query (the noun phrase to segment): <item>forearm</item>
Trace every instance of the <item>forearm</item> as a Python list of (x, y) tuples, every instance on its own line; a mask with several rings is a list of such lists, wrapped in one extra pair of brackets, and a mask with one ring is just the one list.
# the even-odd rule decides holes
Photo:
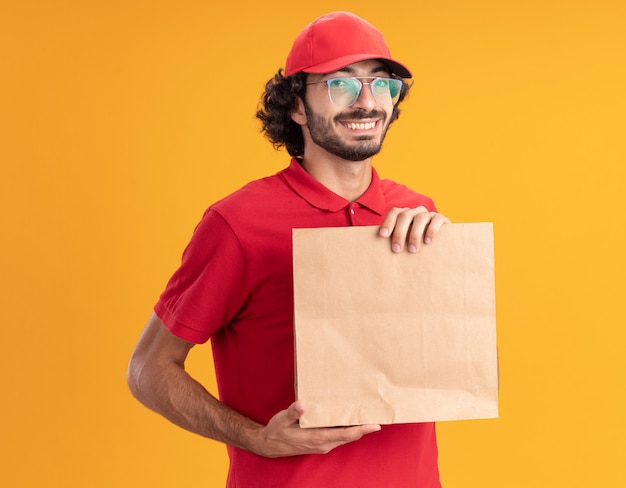
[(134, 382), (135, 386), (131, 386), (132, 393), (143, 404), (166, 418), (180, 427), (205, 437), (227, 443), (251, 451), (253, 434), (260, 429), (261, 425), (236, 412), (219, 401), (183, 369), (176, 365), (169, 366), (156, 368), (144, 367)]
[(219, 401), (185, 371), (184, 362), (193, 344), (182, 341), (171, 334), (153, 314), (136, 347), (129, 363), (127, 378), (131, 392), (140, 402), (182, 428), (208, 438), (227, 443), (237, 447), (255, 452), (258, 448), (259, 433), (263, 426), (240, 414)]

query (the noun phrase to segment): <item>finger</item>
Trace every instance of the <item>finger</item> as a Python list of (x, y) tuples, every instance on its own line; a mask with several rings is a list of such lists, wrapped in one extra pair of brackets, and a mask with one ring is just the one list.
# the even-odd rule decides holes
[(408, 251), (411, 253), (415, 253), (419, 251), (422, 242), (426, 235), (426, 231), (435, 214), (434, 212), (429, 212), (427, 213), (423, 213), (416, 215), (413, 219), (412, 225), (408, 239)]
[(413, 209), (406, 209), (398, 214), (392, 238), (392, 251), (397, 252), (395, 253), (401, 252), (405, 245), (405, 244), (409, 244), (409, 250), (412, 252), (416, 252), (417, 248), (414, 243), (408, 242), (416, 222), (419, 223), (424, 218), (428, 218), (429, 212), (425, 207), (421, 206)]
[(290, 405), (287, 409), (279, 412), (273, 416), (268, 423), (268, 427), (280, 430), (297, 424), (304, 410), (303, 403), (298, 400)]
[(436, 214), (430, 222), (424, 236), (424, 242), (429, 245), (435, 237), (439, 232), (444, 225), (450, 223), (450, 219), (440, 214)]
[(359, 440), (365, 435), (381, 430), (380, 425), (375, 425), (362, 425), (339, 428), (327, 428), (313, 429), (317, 438), (316, 443), (316, 450), (321, 453), (326, 453), (335, 448), (342, 445)]
[(445, 224), (450, 223), (450, 220), (446, 217), (440, 214), (435, 214), (428, 225), (424, 237), (424, 244), (430, 244), (435, 237), (440, 231)]
[(360, 425), (352, 427), (348, 427), (349, 432), (348, 433), (353, 441), (359, 439), (365, 435), (376, 432), (381, 430), (381, 426), (377, 424), (367, 424), (365, 425)]
[(392, 251), (397, 253), (401, 252), (407, 242), (408, 237), (409, 235), (415, 218), (423, 214), (428, 214), (428, 211), (425, 207), (421, 206), (413, 209), (401, 209), (402, 211), (397, 214), (391, 242)]
[(430, 244), (441, 229), (445, 223), (450, 223), (449, 219), (441, 214), (433, 212), (416, 216), (414, 220), (409, 238), (408, 251), (414, 253), (419, 250), (421, 243)]
[(397, 217), (391, 238), (391, 248), (394, 253), (398, 253), (402, 251), (407, 241), (407, 237), (410, 231), (413, 220), (412, 212), (408, 210), (407, 211), (400, 213)]
[(401, 212), (408, 210), (407, 208), (401, 208), (393, 207), (386, 215), (384, 220), (379, 229), (379, 235), (382, 237), (389, 237), (392, 233), (395, 227), (398, 216)]
[(290, 424), (295, 424), (300, 418), (304, 412), (304, 405), (302, 401), (298, 400), (291, 404), (288, 408), (286, 412), (286, 417)]

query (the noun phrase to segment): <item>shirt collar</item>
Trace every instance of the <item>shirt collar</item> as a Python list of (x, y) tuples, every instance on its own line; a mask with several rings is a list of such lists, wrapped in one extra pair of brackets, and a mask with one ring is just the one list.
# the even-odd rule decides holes
[[(330, 190), (310, 175), (299, 163), (296, 158), (292, 158), (291, 162), (289, 167), (282, 171), (282, 174), (291, 188), (310, 204), (320, 209), (335, 212), (339, 211), (348, 206), (350, 202)], [(385, 213), (385, 201), (380, 184), (380, 180), (378, 175), (374, 168), (372, 168), (372, 179), (368, 188), (362, 196), (355, 202), (381, 215)]]

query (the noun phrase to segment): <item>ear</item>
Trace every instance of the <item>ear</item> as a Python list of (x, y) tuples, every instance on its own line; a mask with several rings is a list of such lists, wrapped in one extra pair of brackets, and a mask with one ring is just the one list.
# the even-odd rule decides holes
[(290, 115), (293, 121), (299, 125), (302, 126), (306, 125), (307, 121), (307, 117), (306, 112), (303, 101), (301, 97), (297, 97), (296, 100), (295, 106)]

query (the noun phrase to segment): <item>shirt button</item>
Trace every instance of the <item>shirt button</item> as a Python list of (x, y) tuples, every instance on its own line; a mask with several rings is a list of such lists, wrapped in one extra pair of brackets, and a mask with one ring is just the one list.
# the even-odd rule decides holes
[(355, 213), (355, 212), (354, 208), (352, 208), (351, 207), (350, 212), (353, 216)]

